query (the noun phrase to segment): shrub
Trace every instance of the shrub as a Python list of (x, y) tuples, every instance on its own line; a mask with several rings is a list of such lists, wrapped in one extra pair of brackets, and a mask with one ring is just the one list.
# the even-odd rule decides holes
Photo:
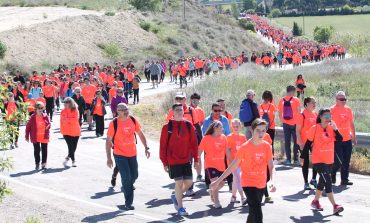
[(170, 44), (174, 45), (178, 45), (178, 43), (176, 39), (172, 37), (167, 37), (166, 41)]
[(114, 16), (115, 14), (115, 12), (109, 11), (104, 13), (106, 14), (104, 15), (109, 16)]
[(314, 30), (314, 40), (320, 42), (320, 43), (324, 43), (328, 42), (334, 32), (334, 27), (330, 26), (316, 26)]
[(352, 8), (347, 4), (345, 5), (340, 9), (342, 10), (340, 10), (342, 15), (349, 15), (354, 14), (354, 9)]
[(42, 222), (39, 218), (35, 217), (27, 217), (25, 223), (42, 223)]
[(153, 33), (157, 34), (160, 30), (160, 28), (156, 26), (153, 26), (151, 30)]
[(255, 27), (254, 23), (248, 21), (244, 19), (240, 19), (239, 22), (239, 27), (240, 25), (243, 29), (248, 30), (250, 30), (254, 32), (255, 32)]
[(197, 41), (193, 41), (195, 42), (192, 42), (192, 46), (195, 50), (199, 50), (200, 48), (199, 43)]
[(5, 56), (5, 52), (6, 54), (7, 49), (6, 45), (2, 42), (0, 40), (0, 59), (3, 59)]
[(302, 34), (302, 28), (300, 28), (296, 22), (293, 22), (293, 27), (292, 32), (293, 36), (301, 36)]
[(138, 10), (145, 11), (160, 11), (160, 10), (162, 6), (162, 1), (160, 0), (129, 0), (129, 3)]
[(102, 49), (105, 56), (110, 59), (118, 59), (122, 54), (122, 52), (118, 44), (113, 42), (109, 42), (111, 43), (103, 44), (98, 44), (98, 47)]
[(276, 9), (278, 8), (274, 9), (270, 12), (271, 17), (274, 18), (280, 17), (282, 14), (280, 10), (281, 9)]
[(150, 23), (146, 21), (143, 20), (139, 22), (139, 26), (146, 31), (148, 31), (149, 32), (151, 27), (151, 23)]
[(87, 10), (89, 8), (85, 5), (82, 5), (81, 8), (83, 10)]

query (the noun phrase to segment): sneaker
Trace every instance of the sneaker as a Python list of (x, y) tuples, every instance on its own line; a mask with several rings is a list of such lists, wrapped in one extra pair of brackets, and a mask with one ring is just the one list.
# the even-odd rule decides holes
[(283, 165), (291, 165), (291, 160), (285, 160), (283, 163)]
[(311, 203), (311, 207), (316, 210), (319, 211), (323, 211), (323, 208), (320, 204), (318, 200), (313, 200)]
[(125, 205), (124, 209), (127, 210), (135, 210), (134, 206), (130, 205), (130, 206)]
[(247, 198), (243, 198), (242, 201), (242, 206), (246, 206), (247, 204)]
[(15, 142), (15, 148), (18, 148), (18, 144), (19, 143)]
[(46, 163), (43, 163), (41, 166), (43, 171), (44, 170), (46, 169)]
[(344, 209), (341, 205), (335, 204), (333, 208), (333, 215), (338, 215), (339, 213), (344, 211)]
[(72, 167), (77, 167), (76, 162), (77, 161), (72, 161)]
[(115, 187), (116, 185), (116, 177), (112, 177), (111, 182), (112, 187)]
[(196, 179), (197, 182), (202, 182), (202, 175), (198, 175)]
[(299, 166), (300, 166), (300, 162), (297, 160), (295, 160), (294, 163), (294, 165)]
[(304, 186), (304, 190), (311, 190), (311, 188), (309, 184), (310, 183), (305, 183)]
[(15, 146), (13, 144), (10, 146), (10, 150), (16, 149), (15, 148)]
[(222, 207), (220, 203), (221, 202), (215, 202), (215, 204), (213, 205), (215, 209), (221, 209)]
[(316, 190), (317, 186), (317, 180), (315, 179), (311, 179), (310, 183)]
[(341, 185), (349, 186), (353, 185), (353, 182), (349, 181), (341, 181)]
[(195, 194), (195, 192), (191, 189), (190, 189), (186, 191), (185, 195), (188, 196), (194, 196)]
[(180, 209), (179, 207), (178, 214), (180, 216), (186, 216), (190, 215), (187, 213), (185, 208), (181, 207)]
[(264, 203), (272, 203), (270, 204), (274, 203), (273, 199), (269, 196), (270, 197), (265, 197)]
[(239, 202), (235, 196), (232, 196), (230, 202), (231, 203), (240, 203), (240, 200)]
[(36, 164), (35, 169), (35, 170), (39, 170), (40, 168), (40, 164)]
[(64, 166), (66, 167), (68, 163), (69, 159), (68, 157), (66, 158), (65, 159), (63, 163)]
[(178, 211), (180, 211), (178, 207), (178, 204), (175, 194), (172, 194), (171, 196), (171, 200), (174, 206), (174, 208)]

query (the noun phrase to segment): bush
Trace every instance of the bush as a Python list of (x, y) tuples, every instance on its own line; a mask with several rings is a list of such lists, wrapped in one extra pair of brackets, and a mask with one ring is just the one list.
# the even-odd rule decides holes
[(192, 46), (195, 50), (199, 50), (200, 48), (199, 43), (197, 41), (193, 41), (195, 42), (192, 42)]
[(293, 36), (301, 36), (302, 34), (302, 28), (300, 28), (296, 22), (293, 22), (293, 27), (292, 32)]
[(314, 40), (321, 43), (327, 43), (331, 37), (334, 32), (334, 27), (330, 26), (316, 26), (314, 30)]
[(175, 38), (171, 37), (167, 37), (166, 41), (170, 44), (174, 45), (178, 45), (178, 42)]
[(248, 14), (254, 14), (255, 12), (255, 10), (253, 9), (249, 9), (245, 12)]
[(98, 47), (102, 49), (105, 56), (110, 59), (118, 59), (122, 54), (122, 53), (121, 49), (117, 43), (111, 42), (110, 43), (104, 44), (98, 44)]
[(255, 32), (255, 27), (254, 23), (248, 21), (244, 19), (240, 19), (239, 21), (239, 25), (244, 29), (246, 30), (250, 30), (254, 32)]
[(139, 22), (139, 26), (146, 31), (148, 31), (149, 32), (151, 27), (151, 23), (150, 23), (146, 21), (143, 20)]
[(352, 8), (347, 4), (340, 9), (342, 10), (340, 10), (342, 15), (349, 15), (354, 14), (354, 9)]
[(3, 59), (5, 56), (5, 52), (6, 54), (7, 49), (6, 45), (2, 42), (0, 40), (0, 59)]
[(114, 16), (115, 14), (115, 12), (109, 11), (104, 13), (106, 14), (104, 15), (109, 16)]
[(138, 10), (145, 11), (160, 11), (162, 7), (162, 1), (160, 0), (129, 0), (129, 3)]
[(278, 9), (273, 9), (270, 14), (272, 18), (276, 18), (281, 16), (282, 14), (280, 10)]

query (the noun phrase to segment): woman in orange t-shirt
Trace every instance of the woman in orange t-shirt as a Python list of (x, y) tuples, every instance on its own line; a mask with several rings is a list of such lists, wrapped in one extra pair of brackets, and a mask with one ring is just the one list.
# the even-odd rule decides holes
[(75, 101), (71, 98), (67, 96), (64, 100), (64, 108), (61, 112), (60, 117), (60, 131), (66, 141), (66, 142), (68, 146), (68, 155), (63, 163), (64, 166), (67, 166), (69, 160), (71, 159), (72, 161), (72, 167), (76, 167), (75, 154), (75, 150), (76, 152), (78, 142), (81, 132), (80, 133), (79, 115), (78, 106)]
[[(228, 135), (227, 137), (228, 147), (226, 151), (227, 158), (229, 166), (235, 158), (236, 154), (239, 150), (242, 144), (246, 142), (246, 137), (242, 134), (240, 133), (241, 123), (239, 119), (233, 119), (231, 123), (232, 130), (232, 134)], [(236, 192), (238, 191), (240, 195), (242, 203), (246, 202), (245, 201), (245, 197), (243, 193), (243, 190), (241, 186), (240, 175), (240, 169), (239, 167), (232, 173), (233, 175), (232, 191), (232, 195), (230, 203), (239, 203), (236, 198)]]
[(262, 95), (263, 103), (259, 105), (258, 109), (259, 111), (260, 117), (266, 121), (267, 125), (267, 132), (266, 132), (270, 137), (272, 141), (272, 151), (274, 155), (274, 141), (276, 124), (275, 123), (275, 114), (277, 111), (277, 109), (273, 99), (273, 96), (271, 91), (264, 91)]
[(300, 157), (301, 159), (301, 164), (303, 164), (303, 158), (307, 156), (308, 151), (312, 148), (312, 161), (313, 167), (319, 174), (319, 180), (316, 191), (314, 200), (311, 203), (311, 207), (317, 210), (322, 211), (323, 209), (319, 202), (320, 197), (324, 188), (327, 196), (332, 204), (333, 206), (333, 214), (335, 215), (343, 211), (343, 207), (335, 202), (332, 187), (331, 172), (334, 161), (334, 141), (341, 142), (343, 139), (342, 135), (339, 132), (337, 127), (335, 123), (332, 119), (330, 109), (320, 109), (316, 123), (318, 123), (311, 127), (307, 134), (307, 140), (304, 147)]
[(94, 119), (96, 123), (96, 136), (99, 137), (104, 135), (104, 116), (106, 113), (105, 107), (106, 103), (105, 99), (104, 99), (100, 90), (97, 90), (95, 94), (95, 97), (92, 102), (91, 107), (91, 114), (93, 114)]
[(300, 73), (297, 77), (296, 81), (295, 82), (297, 94), (297, 97), (300, 98), (300, 95), (304, 96), (304, 90), (306, 87), (305, 82), (303, 78), (303, 75), (301, 74)]
[(36, 102), (35, 107), (36, 112), (32, 115), (26, 126), (26, 141), (33, 143), (35, 163), (36, 165), (35, 169), (39, 171), (40, 165), (40, 151), (42, 156), (41, 166), (43, 170), (46, 169), (47, 157), (47, 149), (49, 140), (50, 130), (51, 124), (48, 115), (45, 113), (43, 113), (44, 108), (44, 104), (41, 102)]
[[(205, 172), (208, 176), (211, 182), (215, 181), (222, 174), (225, 169), (225, 158), (227, 146), (227, 140), (226, 136), (222, 134), (223, 132), (223, 124), (219, 121), (214, 121), (209, 127), (199, 146), (198, 156), (201, 157), (204, 150), (205, 154), (204, 159)], [(223, 185), (219, 185), (215, 191), (211, 192), (210, 190), (210, 196), (215, 208), (222, 208), (219, 201), (218, 194), (219, 189), (221, 189)]]
[(249, 213), (247, 222), (262, 222), (263, 217), (261, 205), (262, 199), (266, 187), (267, 173), (267, 165), (271, 176), (270, 182), (272, 182), (270, 188), (273, 193), (276, 189), (273, 183), (275, 176), (275, 171), (272, 156), (272, 152), (271, 145), (263, 139), (266, 133), (266, 127), (267, 123), (259, 118), (252, 122), (251, 129), (252, 127), (252, 138), (242, 145), (237, 153), (235, 158), (231, 164), (218, 179), (213, 182), (210, 186), (210, 191), (217, 191), (223, 183), (224, 179), (230, 174), (237, 169), (240, 164), (241, 171), (241, 183), (246, 196), (249, 209)]

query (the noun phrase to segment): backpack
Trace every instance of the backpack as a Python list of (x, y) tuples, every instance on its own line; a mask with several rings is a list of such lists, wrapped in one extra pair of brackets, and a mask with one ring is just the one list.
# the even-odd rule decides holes
[[(114, 139), (117, 131), (118, 125), (118, 123), (117, 118), (114, 118), (113, 120), (114, 132), (112, 140), (113, 145), (114, 143)], [(130, 118), (133, 122), (136, 128), (136, 120), (133, 116), (129, 115)], [(137, 144), (137, 137), (135, 132), (134, 134), (135, 140), (135, 144)]]
[(283, 117), (285, 120), (289, 120), (293, 119), (293, 110), (291, 104), (291, 100), (294, 98), (292, 97), (288, 100), (283, 99), (284, 103), (283, 101)]
[(251, 103), (246, 99), (241, 103), (240, 108), (239, 115), (240, 121), (244, 123), (249, 122), (253, 119), (253, 115), (251, 105)]
[[(268, 114), (271, 104), (270, 104), (267, 110), (267, 111), (266, 113), (264, 109), (263, 112), (262, 119), (266, 121), (265, 122), (267, 123), (267, 129), (271, 128), (270, 127), (270, 120)], [(261, 107), (262, 109), (262, 106)]]
[[(167, 146), (169, 143), (170, 139), (173, 132), (173, 125), (172, 120), (169, 120), (168, 125), (168, 135)], [(190, 133), (191, 123), (187, 121), (185, 121), (189, 134)]]

